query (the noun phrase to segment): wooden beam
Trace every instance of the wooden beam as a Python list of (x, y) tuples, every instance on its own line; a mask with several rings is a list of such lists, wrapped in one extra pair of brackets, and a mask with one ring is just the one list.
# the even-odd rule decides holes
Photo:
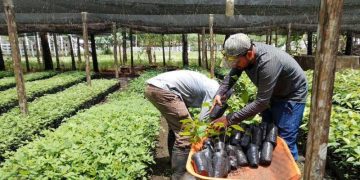
[(269, 45), (272, 45), (272, 29), (270, 29), (269, 32)]
[(201, 45), (200, 34), (197, 34), (198, 38), (198, 64), (200, 68), (202, 64), (201, 61)]
[(182, 34), (182, 55), (183, 67), (187, 67), (189, 66), (188, 51), (188, 43), (187, 34)]
[(49, 45), (47, 33), (41, 32), (40, 35), (41, 46), (42, 52), (42, 56), (45, 69), (46, 70), (53, 70), (53, 64), (50, 50), (50, 46)]
[(123, 52), (123, 63), (124, 65), (127, 64), (127, 51), (126, 53), (127, 46), (126, 35), (126, 31), (124, 28), (122, 31), (122, 40), (123, 38), (122, 43), (123, 43), (122, 47), (123, 49), (122, 48)]
[(286, 52), (289, 53), (290, 53), (291, 49), (291, 28), (292, 24), (290, 22), (288, 25), (288, 31), (286, 41)]
[(78, 63), (78, 67), (80, 71), (81, 69), (81, 51), (80, 46), (81, 48), (80, 43), (80, 37), (77, 37), (77, 51)]
[(209, 17), (209, 23), (210, 39), (210, 62), (211, 66), (210, 73), (211, 78), (214, 78), (215, 63), (214, 50), (214, 37), (213, 28), (214, 18), (213, 14), (210, 14)]
[(87, 83), (90, 87), (91, 85), (90, 66), (89, 57), (90, 54), (89, 53), (88, 36), (88, 31), (87, 16), (87, 12), (82, 12), (81, 15), (82, 15), (83, 27), (83, 31), (84, 49), (84, 57), (86, 64), (86, 75)]
[(311, 32), (307, 32), (307, 55), (312, 55), (313, 54), (312, 51), (312, 46), (313, 42), (312, 44), (313, 40), (312, 41), (313, 37), (313, 33)]
[(327, 152), (330, 123), (333, 90), (334, 86), (336, 57), (337, 49), (338, 49), (340, 22), (341, 22), (343, 7), (343, 0), (331, 1), (333, 0), (321, 0), (319, 17), (317, 49), (315, 59), (315, 66), (311, 102), (309, 131), (307, 139), (304, 175), (304, 180), (322, 180), (324, 176)]
[(11, 0), (3, 0), (4, 10), (6, 17), (6, 21), (8, 26), (8, 30), (9, 40), (11, 47), (12, 51), (11, 52), (13, 61), (15, 78), (16, 81), (17, 95), (19, 103), (20, 110), (22, 114), (28, 114), (27, 102), (26, 95), (25, 85), (21, 65), (21, 58), (19, 48), (17, 29), (17, 25), (16, 25), (14, 8), (13, 1)]
[(24, 36), (22, 43), (23, 41), (22, 45), (23, 43), (24, 58), (25, 56), (26, 70), (28, 72), (30, 72), (30, 66), (28, 56), (26, 43), (25, 38)]
[[(346, 69), (359, 69), (360, 67), (359, 56), (349, 56), (345, 55), (343, 56), (337, 56), (336, 59), (336, 71)], [(310, 69), (314, 70), (315, 68), (315, 56), (311, 55), (303, 55), (299, 56), (294, 56), (294, 58), (302, 68), (305, 71)]]
[(162, 50), (163, 62), (163, 66), (167, 65), (166, 64), (165, 59), (165, 48), (164, 45), (165, 47), (164, 43), (165, 39), (164, 41), (164, 34), (162, 34)]
[(59, 70), (60, 70), (60, 63), (58, 50), (57, 37), (55, 33), (54, 32), (53, 37), (55, 50), (56, 62), (57, 66), (56, 69)]
[(91, 51), (92, 49), (91, 53), (93, 62), (93, 68), (94, 72), (99, 72), (98, 62), (96, 48), (95, 35), (93, 34), (90, 35), (91, 45)]
[(202, 30), (202, 44), (201, 42), (202, 46), (202, 63), (203, 67), (207, 69), (208, 67), (206, 58), (207, 54), (206, 56), (207, 53), (205, 39), (205, 27), (203, 27)]
[(352, 53), (353, 37), (352, 31), (351, 33), (349, 30), (346, 34), (346, 44), (345, 55), (351, 55)]
[(69, 44), (70, 52), (72, 63), (72, 70), (76, 70), (76, 64), (74, 54), (73, 48), (72, 37), (71, 35), (68, 35)]
[(115, 76), (117, 80), (119, 77), (119, 70), (118, 63), (117, 48), (118, 43), (117, 40), (117, 27), (115, 22), (113, 22), (112, 30), (113, 38), (113, 48), (114, 58), (114, 62)]
[(134, 66), (133, 51), (133, 33), (131, 28), (130, 30), (130, 43), (131, 57), (131, 73), (135, 73), (134, 70)]
[(278, 47), (278, 28), (276, 28), (275, 31), (275, 40), (274, 38), (275, 43), (275, 47)]

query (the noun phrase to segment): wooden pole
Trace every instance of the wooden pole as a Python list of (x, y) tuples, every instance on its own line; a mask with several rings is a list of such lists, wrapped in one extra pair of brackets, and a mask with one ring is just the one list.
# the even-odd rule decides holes
[(270, 28), (269, 33), (269, 45), (272, 45), (272, 30)]
[(269, 32), (267, 30), (266, 35), (266, 44), (269, 44)]
[(188, 43), (187, 34), (182, 34), (182, 53), (183, 67), (187, 67), (189, 66), (188, 53)]
[(81, 63), (81, 51), (80, 46), (81, 48), (80, 43), (80, 37), (77, 37), (77, 49), (78, 63)]
[(349, 32), (349, 30), (346, 34), (346, 42), (345, 55), (351, 55), (352, 52), (353, 36), (352, 32)]
[(55, 50), (56, 62), (57, 66), (56, 69), (59, 70), (60, 70), (60, 63), (58, 51), (57, 37), (55, 33), (53, 34), (54, 44)]
[(86, 64), (86, 75), (87, 83), (90, 87), (91, 85), (90, 66), (89, 57), (89, 53), (88, 36), (88, 31), (87, 16), (87, 12), (83, 12), (81, 13), (82, 17), (83, 27), (83, 31), (84, 49), (84, 57)]
[(202, 43), (201, 41), (202, 47), (202, 63), (203, 67), (207, 69), (207, 63), (206, 58), (207, 54), (206, 56), (207, 53), (205, 39), (205, 27), (203, 27), (202, 30), (202, 41), (201, 39)]
[(315, 59), (315, 66), (311, 101), (310, 120), (309, 131), (307, 139), (306, 152), (306, 157), (304, 173), (304, 180), (322, 180), (324, 175), (326, 161), (327, 151), (329, 132), (332, 101), (335, 73), (336, 55), (338, 47), (339, 38), (338, 38), (342, 15), (343, 7), (343, 0), (331, 1), (333, 0), (321, 0), (319, 16), (317, 49)]
[(213, 14), (210, 14), (209, 17), (209, 23), (210, 39), (210, 65), (211, 63), (210, 76), (212, 78), (214, 78), (215, 63), (214, 50), (214, 42), (213, 25), (214, 19)]
[(278, 47), (278, 30), (276, 27), (275, 32), (275, 40), (274, 38), (275, 43), (275, 47)]
[(91, 47), (91, 51), (92, 49), (91, 53), (93, 62), (93, 68), (94, 72), (99, 72), (98, 62), (97, 57), (96, 46), (95, 39), (95, 35), (93, 34), (90, 35)]
[(0, 43), (0, 71), (5, 71), (6, 70), (5, 65), (5, 63), (3, 57), (2, 48)]
[(118, 80), (119, 76), (119, 72), (118, 69), (119, 71), (118, 63), (117, 48), (118, 43), (117, 40), (117, 29), (116, 24), (114, 21), (112, 24), (113, 41), (113, 45), (114, 61), (115, 76)]
[(42, 56), (44, 64), (45, 70), (53, 70), (53, 64), (50, 49), (47, 33), (43, 32), (41, 32), (40, 35), (41, 46), (42, 52)]
[(165, 47), (164, 43), (165, 44), (164, 40), (165, 42), (164, 38), (164, 34), (162, 34), (162, 48), (163, 62), (163, 66), (167, 65), (166, 64), (165, 57), (165, 48), (164, 45)]
[(14, 8), (12, 0), (3, 0), (4, 10), (5, 15), (8, 28), (9, 41), (11, 46), (12, 51), (11, 52), (13, 61), (15, 78), (16, 82), (17, 94), (21, 113), (26, 114), (28, 114), (27, 101), (26, 97), (26, 93), (24, 81), (23, 74), (21, 66), (21, 60), (19, 47), (17, 29), (17, 25), (16, 25)]
[(36, 46), (36, 55), (39, 68), (41, 67), (40, 54), (40, 47), (38, 37), (38, 33), (35, 34), (35, 38), (36, 44), (35, 42)]
[(23, 41), (23, 48), (25, 60), (26, 66), (26, 71), (29, 72), (30, 72), (30, 66), (28, 56), (26, 43), (25, 38), (24, 36)]
[(130, 41), (131, 55), (131, 73), (134, 73), (134, 67), (133, 52), (133, 33), (131, 28), (130, 31)]
[(69, 49), (71, 57), (72, 63), (72, 70), (76, 70), (76, 64), (74, 54), (72, 42), (72, 39), (71, 35), (68, 35), (69, 44), (69, 48), (71, 49)]
[(168, 62), (172, 61), (171, 60), (171, 50), (172, 44), (171, 39), (169, 36), (168, 44), (169, 48), (168, 55)]
[(290, 53), (291, 49), (291, 23), (289, 23), (288, 26), (288, 32), (286, 40), (286, 52), (289, 53)]
[(119, 59), (120, 65), (123, 65), (122, 54), (122, 42), (120, 41), (118, 41), (118, 47)]
[(200, 68), (202, 64), (201, 61), (201, 45), (200, 34), (196, 34), (198, 35), (198, 64)]
[(122, 46), (123, 50), (122, 48), (123, 52), (123, 63), (124, 65), (127, 64), (127, 54), (126, 50), (127, 46), (126, 39), (126, 31), (124, 28), (122, 31), (122, 35), (123, 41), (122, 40), (123, 45)]
[(226, 16), (233, 16), (234, 14), (234, 0), (226, 0), (226, 13), (225, 11)]
[(307, 46), (307, 55), (312, 55), (313, 54), (312, 51), (312, 43), (313, 45), (312, 41), (313, 43), (312, 36), (313, 38), (313, 33), (309, 31), (308, 33), (307, 31), (307, 43), (308, 41)]

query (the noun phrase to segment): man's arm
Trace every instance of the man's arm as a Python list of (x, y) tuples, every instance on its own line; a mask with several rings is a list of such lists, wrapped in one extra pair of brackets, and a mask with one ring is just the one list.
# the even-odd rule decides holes
[(220, 86), (216, 94), (217, 95), (223, 96), (229, 89), (231, 89), (236, 82), (239, 78), (241, 76), (242, 70), (234, 68), (232, 68), (227, 76), (225, 76), (224, 80)]
[(237, 112), (230, 114), (227, 115), (227, 119), (229, 123), (229, 125), (238, 123), (263, 111), (269, 106), (273, 91), (276, 84), (279, 76), (281, 72), (282, 68), (281, 64), (278, 63), (270, 60), (264, 63), (261, 67), (259, 67), (258, 77), (259, 83), (257, 95), (256, 99), (252, 102), (244, 107), (244, 108)]

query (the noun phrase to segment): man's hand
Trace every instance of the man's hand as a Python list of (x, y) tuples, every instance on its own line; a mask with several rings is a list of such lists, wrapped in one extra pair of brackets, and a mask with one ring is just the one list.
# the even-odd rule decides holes
[(211, 122), (211, 124), (215, 130), (220, 130), (222, 128), (226, 128), (229, 124), (227, 120), (226, 116), (223, 116), (219, 118), (214, 120), (214, 121)]
[(217, 105), (222, 106), (221, 97), (220, 95), (216, 95), (214, 98), (212, 106), (210, 110), (210, 114), (212, 112), (216, 104), (219, 104)]

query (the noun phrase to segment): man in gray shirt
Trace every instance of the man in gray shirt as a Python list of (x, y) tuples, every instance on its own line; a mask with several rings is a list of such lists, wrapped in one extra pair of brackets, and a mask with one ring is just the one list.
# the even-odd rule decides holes
[(237, 112), (225, 116), (212, 121), (215, 122), (223, 122), (226, 126), (238, 123), (261, 112), (264, 121), (273, 122), (278, 126), (279, 132), (279, 136), (285, 140), (295, 160), (298, 160), (298, 152), (296, 142), (299, 127), (302, 119), (308, 90), (306, 77), (304, 72), (297, 62), (287, 53), (272, 46), (261, 43), (252, 43), (247, 35), (241, 33), (230, 36), (225, 42), (224, 49), (228, 65), (232, 67), (230, 73), (226, 76), (217, 93), (214, 99), (213, 108), (215, 104), (221, 104), (220, 100), (224, 93), (233, 86), (244, 70), (248, 76), (258, 89), (256, 99)]
[[(145, 96), (161, 113), (165, 118), (169, 126), (170, 131), (168, 141), (168, 148), (171, 159), (171, 165), (174, 172), (171, 179), (180, 179), (186, 171), (186, 165), (188, 154), (190, 150), (190, 143), (189, 138), (180, 136), (179, 133), (182, 129), (180, 120), (191, 118), (189, 114), (188, 107), (202, 108), (200, 114), (200, 119), (203, 119), (209, 115), (209, 108), (205, 106), (201, 107), (203, 103), (212, 101), (219, 86), (218, 82), (208, 78), (204, 75), (197, 72), (186, 70), (178, 70), (176, 71), (166, 72), (152, 78), (147, 81), (147, 86), (145, 90)], [(175, 142), (172, 141), (173, 134)]]

